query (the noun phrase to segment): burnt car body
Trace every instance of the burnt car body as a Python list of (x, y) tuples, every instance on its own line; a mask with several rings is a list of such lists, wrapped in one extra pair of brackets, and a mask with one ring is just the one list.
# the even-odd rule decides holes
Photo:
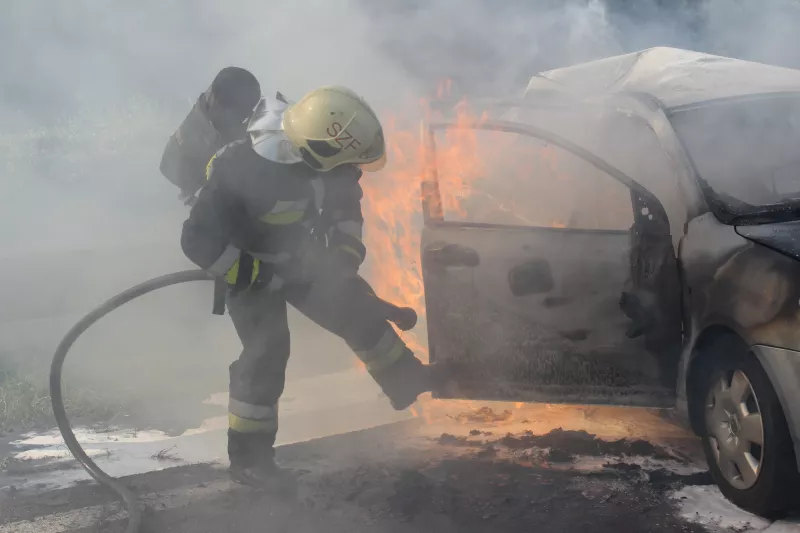
[[(424, 225), (421, 248), (431, 362), (446, 376), (434, 389), (436, 398), (607, 404), (660, 408), (673, 407), (702, 439), (712, 474), (725, 495), (740, 506), (764, 516), (777, 516), (796, 506), (800, 445), (800, 157), (800, 104), (800, 71), (669, 48), (657, 48), (534, 75), (522, 101), (501, 104), (481, 120), (432, 122), (423, 128), (427, 164), (422, 181)], [(512, 136), (519, 149), (510, 159), (519, 160), (538, 150), (569, 162), (566, 179), (557, 172), (537, 190), (540, 175), (503, 185), (505, 164), (489, 163), (472, 196), (504, 199), (492, 214), (469, 207), (449, 214), (445, 173), (437, 149), (439, 135), (456, 129)], [(525, 163), (525, 172), (540, 174), (550, 156), (538, 155)], [(546, 223), (564, 197), (570, 204), (562, 223)], [(574, 197), (554, 195), (555, 183), (565, 180)], [(598, 179), (572, 183), (579, 175), (593, 175)], [(603, 194), (616, 189), (611, 208)], [(477, 140), (475, 150), (498, 142)]]

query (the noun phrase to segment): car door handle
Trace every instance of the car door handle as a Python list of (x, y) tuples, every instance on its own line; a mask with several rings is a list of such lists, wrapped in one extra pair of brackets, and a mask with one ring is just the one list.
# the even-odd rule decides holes
[(442, 267), (455, 267), (459, 266), (474, 267), (479, 266), (480, 260), (478, 252), (471, 248), (454, 244), (437, 244), (429, 246), (425, 249), (423, 258), (425, 262)]

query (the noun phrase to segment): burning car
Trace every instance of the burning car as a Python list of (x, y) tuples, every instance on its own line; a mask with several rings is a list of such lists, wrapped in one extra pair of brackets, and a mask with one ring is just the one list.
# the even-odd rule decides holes
[(422, 265), (430, 360), (446, 377), (434, 388), (436, 398), (674, 407), (702, 440), (708, 463), (720, 490), (737, 505), (763, 516), (781, 515), (798, 503), (800, 455), (800, 71), (670, 48), (655, 48), (534, 75), (521, 102), (501, 103), (478, 119), (428, 122), (424, 130)]

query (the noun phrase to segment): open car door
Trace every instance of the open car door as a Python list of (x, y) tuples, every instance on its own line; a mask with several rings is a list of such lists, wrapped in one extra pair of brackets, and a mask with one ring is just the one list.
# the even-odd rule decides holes
[[(665, 211), (655, 197), (629, 177), (600, 158), (551, 132), (515, 122), (486, 121), (473, 124), (434, 124), (424, 129), (427, 166), (422, 189), (425, 224), (421, 246), (431, 363), (439, 369), (433, 397), (490, 400), (614, 404), (663, 407), (673, 405), (681, 332), (678, 272)], [(453, 146), (455, 129), (468, 136), (463, 151)], [(441, 135), (450, 146), (436, 148)]]

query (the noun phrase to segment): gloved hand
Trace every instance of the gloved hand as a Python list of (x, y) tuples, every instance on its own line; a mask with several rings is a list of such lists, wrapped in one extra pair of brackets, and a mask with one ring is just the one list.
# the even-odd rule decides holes
[(250, 287), (259, 277), (261, 262), (248, 254), (242, 253), (239, 258), (234, 263), (224, 276), (225, 281), (230, 285), (234, 286), (234, 290), (242, 290)]

